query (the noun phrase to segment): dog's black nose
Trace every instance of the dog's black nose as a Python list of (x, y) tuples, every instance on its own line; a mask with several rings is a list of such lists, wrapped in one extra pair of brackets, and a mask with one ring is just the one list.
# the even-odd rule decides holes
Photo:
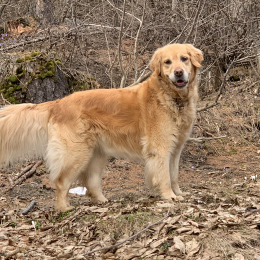
[(183, 69), (178, 68), (174, 70), (174, 74), (179, 77), (181, 77), (182, 76), (184, 72)]

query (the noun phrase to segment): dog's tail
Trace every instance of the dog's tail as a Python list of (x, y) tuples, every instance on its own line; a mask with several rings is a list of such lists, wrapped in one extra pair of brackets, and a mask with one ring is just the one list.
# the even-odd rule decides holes
[(47, 103), (41, 104), (24, 104), (5, 106), (0, 111), (0, 166), (5, 166), (11, 163), (14, 163), (27, 158), (40, 158), (44, 156), (47, 147), (48, 137), (48, 129), (49, 111)]

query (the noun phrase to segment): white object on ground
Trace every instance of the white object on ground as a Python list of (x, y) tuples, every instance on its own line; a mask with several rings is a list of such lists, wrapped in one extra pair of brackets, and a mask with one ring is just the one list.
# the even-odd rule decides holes
[(69, 193), (80, 195), (85, 195), (87, 190), (86, 187), (75, 187), (77, 188), (73, 188), (69, 190)]
[(250, 177), (250, 181), (251, 180), (255, 182), (257, 181), (257, 175), (254, 176), (254, 175)]
[(32, 224), (36, 232), (36, 228), (35, 221), (32, 221)]

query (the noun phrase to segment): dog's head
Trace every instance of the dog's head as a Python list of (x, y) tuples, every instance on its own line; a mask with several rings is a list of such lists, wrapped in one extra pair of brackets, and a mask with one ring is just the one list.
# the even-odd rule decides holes
[(157, 75), (160, 76), (168, 82), (177, 90), (184, 89), (188, 84), (191, 81), (195, 78), (197, 69), (199, 67), (201, 67), (201, 63), (203, 60), (203, 56), (202, 52), (198, 49), (189, 44), (172, 44), (163, 47), (157, 50), (154, 54), (151, 60), (150, 65), (151, 70)]

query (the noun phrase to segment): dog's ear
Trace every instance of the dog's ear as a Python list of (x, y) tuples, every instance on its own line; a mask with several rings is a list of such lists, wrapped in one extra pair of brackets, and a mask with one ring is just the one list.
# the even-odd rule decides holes
[(160, 75), (161, 71), (161, 49), (157, 49), (152, 58), (150, 62), (150, 68), (154, 73), (155, 71), (157, 75)]
[(192, 64), (196, 67), (201, 67), (201, 64), (203, 60), (203, 55), (202, 51), (194, 47), (193, 45), (189, 44), (185, 44), (189, 54), (190, 55)]

